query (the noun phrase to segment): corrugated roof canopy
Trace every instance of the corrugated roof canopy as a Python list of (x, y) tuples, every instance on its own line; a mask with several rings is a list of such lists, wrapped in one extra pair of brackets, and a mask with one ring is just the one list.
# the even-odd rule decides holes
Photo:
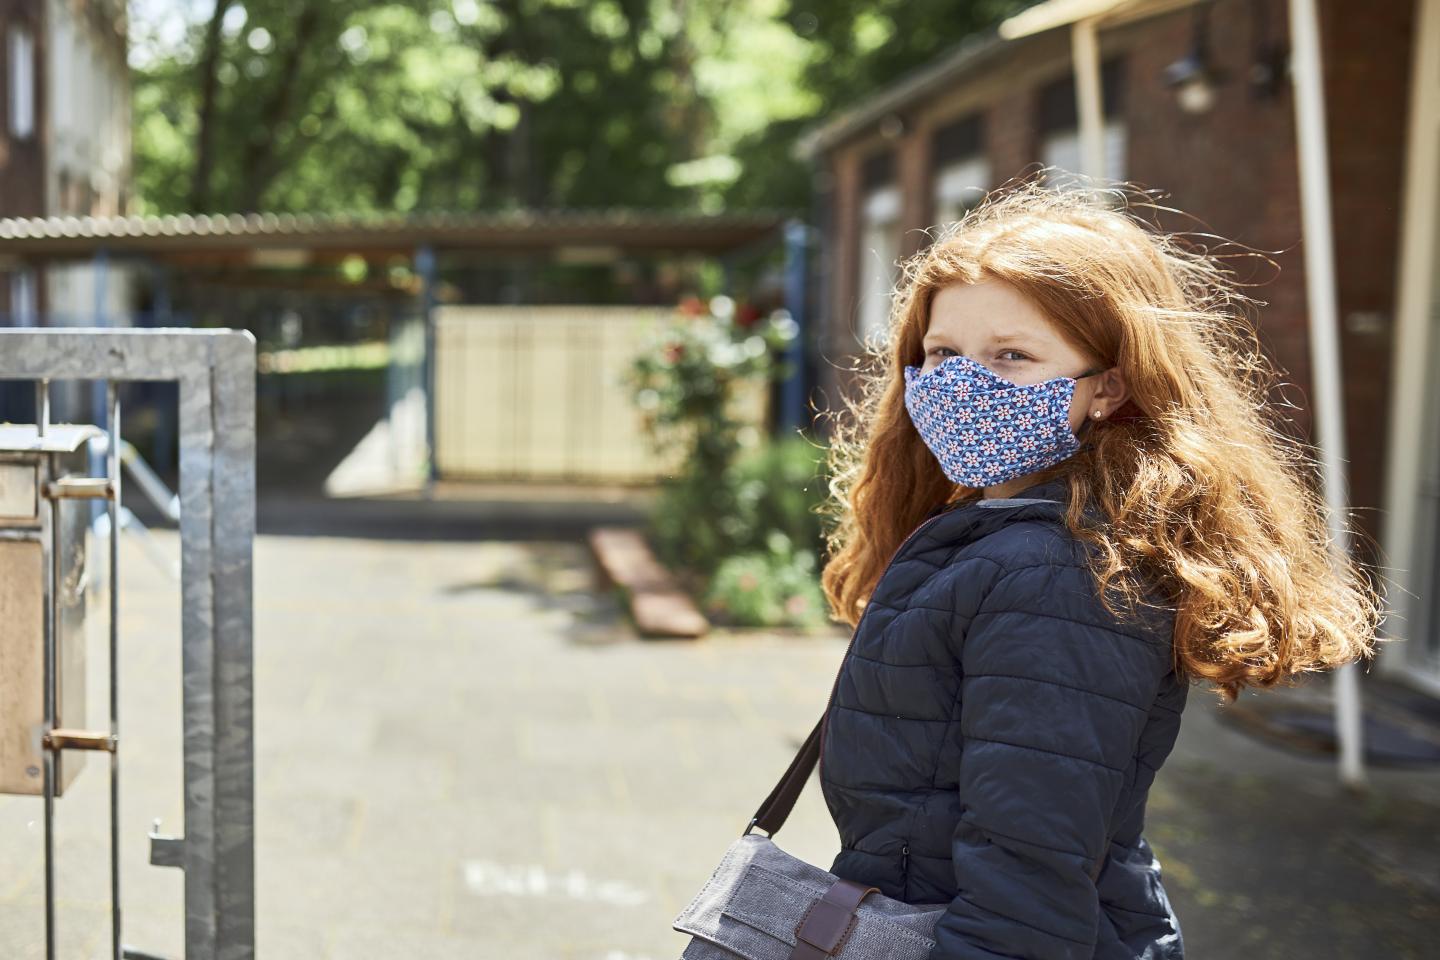
[(315, 253), (412, 253), (423, 245), (439, 250), (480, 250), (502, 252), (534, 252), (569, 247), (609, 247), (632, 251), (723, 253), (772, 236), (788, 215), (780, 211), (709, 215), (614, 209), (590, 210), (513, 211), (493, 213), (355, 214), (234, 214), (133, 217), (64, 217), (0, 219), (0, 256), (79, 259), (99, 253), (152, 255), (165, 259), (206, 254), (243, 254), (266, 248), (305, 250)]

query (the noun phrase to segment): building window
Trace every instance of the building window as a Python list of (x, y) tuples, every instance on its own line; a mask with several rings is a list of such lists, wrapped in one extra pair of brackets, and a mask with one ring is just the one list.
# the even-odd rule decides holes
[(10, 27), (7, 40), (9, 94), (8, 101), (9, 133), (17, 139), (26, 139), (34, 135), (36, 98), (34, 44), (33, 35), (27, 27), (17, 24)]
[(35, 271), (31, 268), (23, 267), (9, 273), (10, 301), (8, 305), (9, 313), (9, 325), (13, 327), (32, 327), (36, 325), (37, 312), (36, 283)]
[(862, 165), (861, 175), (862, 201), (859, 220), (860, 264), (859, 274), (858, 337), (864, 343), (870, 343), (882, 336), (888, 321), (892, 289), (896, 279), (900, 232), (901, 194), (895, 178), (894, 152), (886, 151), (867, 158)]
[[(1037, 126), (1040, 134), (1040, 156), (1042, 163), (1060, 168), (1061, 173), (1051, 174), (1050, 183), (1063, 189), (1083, 186), (1082, 159), (1074, 77), (1072, 73), (1044, 87), (1040, 94)], [(1121, 181), (1126, 175), (1127, 129), (1124, 118), (1123, 86), (1124, 74), (1122, 61), (1113, 58), (1103, 64), (1101, 70), (1102, 103), (1105, 120), (1102, 131), (1104, 150), (1103, 177)]]
[(932, 197), (935, 225), (942, 228), (962, 218), (964, 214), (981, 200), (989, 188), (991, 177), (989, 164), (984, 152), (982, 118), (976, 113), (937, 129), (932, 139), (931, 166), (934, 172)]

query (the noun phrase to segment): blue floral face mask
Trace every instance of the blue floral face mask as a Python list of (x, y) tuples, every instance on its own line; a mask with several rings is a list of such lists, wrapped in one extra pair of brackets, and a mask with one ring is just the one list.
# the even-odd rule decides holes
[(972, 488), (987, 487), (1055, 465), (1075, 453), (1080, 443), (1069, 425), (1069, 411), (1077, 380), (1104, 372), (1104, 368), (1086, 371), (1075, 377), (1059, 377), (1030, 385), (1017, 385), (1000, 377), (978, 362), (959, 355), (947, 357), (928, 373), (913, 365), (904, 366), (905, 404), (913, 424), (952, 482)]

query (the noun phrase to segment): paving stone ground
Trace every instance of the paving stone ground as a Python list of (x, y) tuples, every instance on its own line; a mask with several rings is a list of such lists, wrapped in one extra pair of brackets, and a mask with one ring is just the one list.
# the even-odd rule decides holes
[[(366, 957), (659, 958), (677, 955), (684, 940), (668, 927), (789, 760), (792, 736), (803, 736), (820, 712), (845, 637), (713, 637), (700, 643), (638, 641), (626, 628), (610, 593), (595, 590), (586, 551), (575, 543), (436, 543), (263, 536), (256, 547), (257, 955), (265, 960)], [(145, 835), (158, 815), (165, 831), (182, 832), (177, 587), (128, 542), (123, 556), (122, 759), (125, 942), (177, 958), (183, 945), (180, 873), (147, 865)], [(60, 957), (102, 957), (108, 938), (108, 829), (106, 769), (93, 759), (71, 791), (56, 803)], [(0, 958), (43, 957), (40, 800), (0, 796)], [(817, 790), (810, 793), (785, 837), (798, 854), (824, 858), (833, 842)], [(91, 644), (92, 719), (106, 717), (103, 616)], [(156, 533), (162, 551), (177, 555), (174, 534)]]
[[(265, 535), (256, 546), (257, 956), (262, 960), (346, 960), (350, 958), (670, 960), (686, 943), (668, 924), (707, 876), (819, 716), (848, 634), (805, 637), (718, 633), (698, 642), (636, 640), (607, 592), (595, 588), (588, 556), (579, 542), (435, 542)], [(1415, 880), (1411, 851), (1433, 846), (1440, 821), (1440, 776), (1433, 769), (1372, 771), (1374, 791), (1362, 799), (1339, 790), (1329, 760), (1291, 754), (1222, 725), (1210, 696), (1194, 688), (1179, 747), (1153, 790), (1148, 834), (1161, 857), (1192, 959), (1431, 957), (1440, 896)], [(124, 545), (122, 688), (122, 829), (126, 942), (162, 956), (183, 954), (180, 872), (148, 865), (146, 833), (157, 816), (166, 832), (181, 833), (178, 586), (129, 540)], [(58, 806), (60, 958), (104, 958), (108, 934), (106, 771), (94, 758)], [(25, 960), (44, 956), (39, 799), (0, 796), (0, 959)], [(813, 779), (779, 841), (795, 855), (828, 866), (838, 844)], [(96, 616), (91, 649), (92, 719), (104, 726), (104, 616)], [(158, 532), (159, 550), (177, 557), (176, 535)]]

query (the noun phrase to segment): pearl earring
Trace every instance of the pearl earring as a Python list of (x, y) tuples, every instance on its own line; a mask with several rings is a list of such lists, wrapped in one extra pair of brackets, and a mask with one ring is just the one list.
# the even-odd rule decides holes
[(1092, 416), (1097, 420), (1103, 417), (1103, 411), (1099, 410), (1092, 411)]

